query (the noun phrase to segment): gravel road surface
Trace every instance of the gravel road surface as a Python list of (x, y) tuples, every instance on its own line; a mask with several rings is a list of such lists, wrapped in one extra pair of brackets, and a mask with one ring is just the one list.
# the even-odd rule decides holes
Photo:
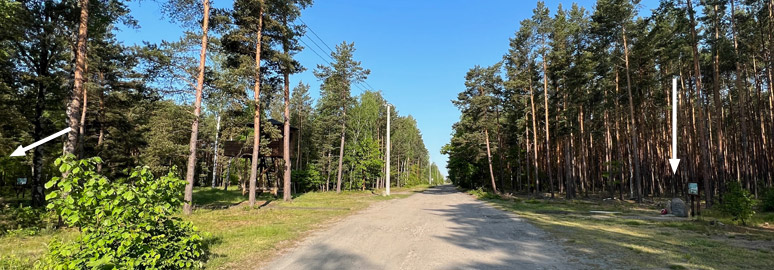
[(404, 199), (392, 200), (378, 203), (359, 213), (346, 218), (327, 229), (314, 234), (267, 265), (266, 269), (319, 269), (323, 270), (356, 269), (368, 270), (373, 269), (581, 269), (596, 268), (595, 263), (569, 255), (564, 248), (544, 232), (515, 215), (494, 208), (466, 194), (458, 192), (451, 185), (432, 188)]

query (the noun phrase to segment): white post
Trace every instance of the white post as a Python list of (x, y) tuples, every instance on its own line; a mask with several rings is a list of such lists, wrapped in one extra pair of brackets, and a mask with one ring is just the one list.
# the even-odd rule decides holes
[(432, 164), (429, 159), (428, 162), (428, 181), (429, 185), (432, 185), (432, 178), (431, 174), (432, 170)]
[(213, 173), (211, 187), (214, 188), (216, 187), (217, 164), (218, 156), (218, 144), (219, 134), (220, 124), (221, 118), (219, 114), (217, 116), (216, 133), (214, 151)]
[(386, 149), (386, 181), (385, 185), (386, 189), (386, 196), (390, 196), (390, 173), (390, 147), (391, 149), (390, 142), (390, 119), (391, 117), (390, 104), (386, 104), (387, 108), (387, 126)]

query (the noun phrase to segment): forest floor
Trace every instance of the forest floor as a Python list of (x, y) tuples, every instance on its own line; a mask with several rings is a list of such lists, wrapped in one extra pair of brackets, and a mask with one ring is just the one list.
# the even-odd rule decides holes
[[(397, 193), (390, 197), (381, 196), (379, 191), (342, 191), (341, 195), (334, 192), (315, 192), (299, 194), (289, 203), (265, 193), (257, 197), (257, 205), (263, 206), (257, 209), (250, 209), (246, 204), (246, 197), (237, 189), (226, 191), (208, 188), (196, 188), (194, 195), (194, 203), (197, 208), (191, 216), (183, 218), (192, 222), (205, 236), (206, 241), (210, 246), (209, 255), (205, 264), (206, 269), (253, 269), (255, 264), (270, 260), (283, 249), (289, 247), (312, 231), (329, 226), (342, 218), (366, 208), (370, 205), (377, 202), (408, 197), (416, 191), (425, 190), (427, 186), (393, 189)], [(45, 254), (49, 242), (54, 239), (69, 241), (76, 239), (78, 232), (72, 228), (62, 230), (43, 230), (34, 234), (15, 233), (0, 237), (0, 269), (4, 264), (3, 260), (10, 259), (25, 262), (28, 266)]]
[(763, 224), (764, 222), (773, 223), (774, 215), (769, 214), (758, 215), (753, 222), (754, 226), (737, 226), (728, 218), (708, 210), (702, 212), (703, 216), (692, 218), (661, 217), (657, 205), (637, 205), (629, 202), (592, 200), (536, 199), (525, 196), (497, 196), (489, 193), (471, 192), (472, 194), (498, 208), (515, 213), (551, 234), (554, 238), (563, 243), (572, 254), (597, 258), (608, 262), (620, 269), (628, 268), (633, 269), (769, 269), (774, 263), (774, 228)]

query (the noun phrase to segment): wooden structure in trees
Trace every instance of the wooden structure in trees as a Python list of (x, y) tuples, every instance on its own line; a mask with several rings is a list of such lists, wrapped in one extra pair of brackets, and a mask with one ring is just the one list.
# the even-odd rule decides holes
[[(269, 142), (270, 154), (259, 156), (259, 165), (258, 163), (259, 178), (266, 173), (282, 173), (280, 169), (283, 158), (283, 136)], [(227, 157), (240, 159), (245, 158), (252, 161), (253, 157), (252, 155), (253, 149), (253, 145), (247, 145), (242, 141), (224, 141), (224, 151), (223, 155)], [(298, 136), (298, 128), (290, 126), (290, 148), (291, 158), (296, 152), (295, 146), (297, 145), (295, 142)], [(278, 191), (281, 185), (275, 185), (273, 190), (269, 185), (269, 179), (265, 181), (261, 181), (261, 186), (257, 188), (261, 192), (270, 190), (274, 193)], [(283, 122), (273, 119), (269, 119), (268, 123), (272, 125), (280, 131), (280, 135), (284, 136)], [(254, 127), (254, 123), (248, 123), (244, 125), (250, 128)]]
[[(252, 159), (253, 146), (249, 145), (245, 145), (245, 143), (240, 141), (226, 141), (224, 144), (224, 156), (239, 158), (248, 158)], [(261, 159), (282, 158), (283, 150), (283, 145), (282, 136), (279, 139), (271, 141), (268, 146), (271, 150), (270, 154), (261, 157)], [(290, 126), (290, 144), (291, 148), (290, 152), (292, 156), (296, 153), (295, 148), (296, 143), (294, 143), (297, 137), (298, 128)], [(270, 119), (267, 121), (281, 131), (280, 132), (284, 137), (283, 122), (274, 119)], [(251, 123), (249, 123), (244, 126), (252, 127), (255, 126)]]

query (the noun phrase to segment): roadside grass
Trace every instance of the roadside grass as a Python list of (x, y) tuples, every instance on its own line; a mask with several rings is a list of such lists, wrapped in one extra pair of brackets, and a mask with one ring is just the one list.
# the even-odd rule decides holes
[[(562, 199), (546, 200), (517, 196), (499, 197), (493, 194), (474, 194), (478, 198), (488, 202), (501, 209), (513, 212), (549, 233), (564, 243), (570, 252), (577, 255), (604, 260), (619, 268), (648, 269), (769, 269), (774, 263), (774, 231), (769, 227), (747, 227), (734, 225), (730, 219), (710, 210), (702, 211), (703, 216), (695, 219), (661, 219), (656, 209), (619, 202), (599, 202), (580, 200), (567, 201)], [(765, 222), (773, 215), (765, 214), (757, 217), (756, 221)], [(591, 210), (618, 212), (614, 214), (592, 214)], [(720, 225), (717, 221), (726, 224)]]
[[(366, 208), (372, 203), (411, 196), (414, 192), (424, 190), (426, 186), (393, 189), (399, 193), (388, 197), (379, 195), (379, 191), (342, 191), (340, 195), (333, 192), (313, 192), (300, 194), (288, 203), (265, 192), (257, 200), (269, 203), (262, 208), (246, 206), (239, 190), (227, 191), (204, 188), (197, 188), (194, 195), (195, 205), (236, 205), (228, 208), (220, 209), (197, 208), (192, 215), (183, 218), (192, 222), (205, 235), (205, 239), (210, 248), (207, 260), (205, 264), (205, 269), (255, 269), (271, 260), (284, 249), (291, 247), (313, 230), (323, 228), (344, 217)], [(53, 238), (71, 242), (79, 235), (76, 229), (45, 231), (35, 236), (9, 235), (0, 237), (0, 270), (7, 264), (15, 265), (19, 269), (30, 269), (34, 262), (46, 253), (48, 244)]]

